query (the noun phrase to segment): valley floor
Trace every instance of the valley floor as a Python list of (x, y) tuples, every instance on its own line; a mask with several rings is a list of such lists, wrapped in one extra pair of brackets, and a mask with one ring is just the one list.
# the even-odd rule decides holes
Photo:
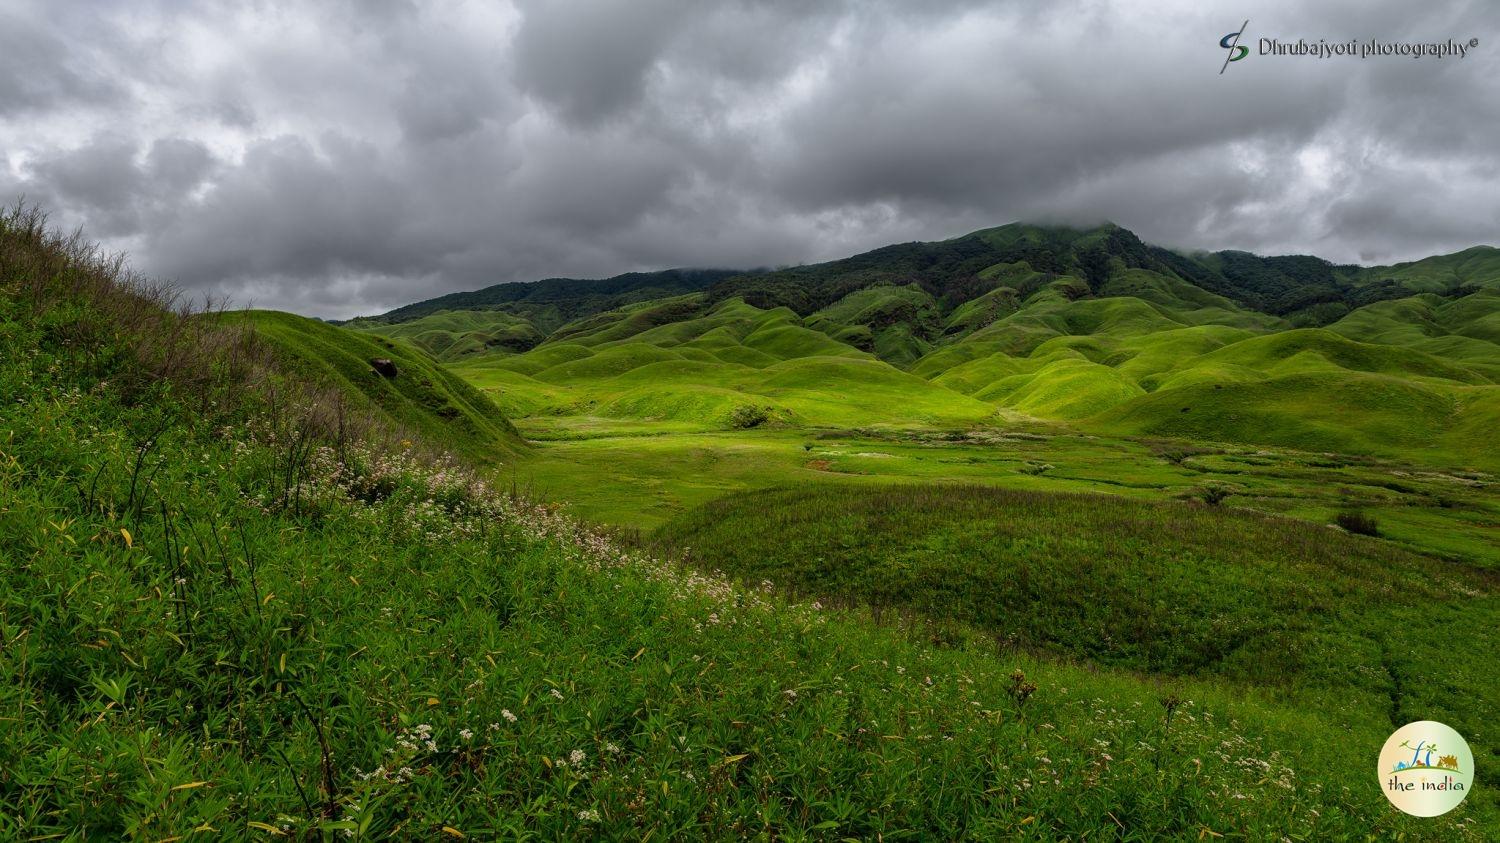
[(1500, 568), (1500, 500), (1485, 476), (1368, 457), (1227, 444), (1219, 445), (1169, 440), (1100, 437), (1039, 421), (1014, 418), (1001, 426), (960, 431), (916, 428), (707, 430), (680, 423), (612, 420), (593, 417), (543, 416), (517, 420), (518, 429), (536, 445), (533, 454), (505, 468), (507, 479), (593, 523), (650, 531), (719, 496), (766, 487), (823, 483), (881, 484), (918, 482), (977, 483), (1018, 490), (1109, 493), (1142, 500), (1202, 500), (1205, 491), (1216, 487), (1229, 493), (1219, 505), (1300, 519), (1316, 525), (1330, 525), (1340, 513), (1356, 509), (1376, 519), (1383, 538), (1408, 549)]

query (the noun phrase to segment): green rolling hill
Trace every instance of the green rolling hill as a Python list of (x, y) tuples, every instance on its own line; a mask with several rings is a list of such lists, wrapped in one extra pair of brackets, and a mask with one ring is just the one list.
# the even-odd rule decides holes
[[(715, 303), (701, 294), (626, 307), (581, 321), (530, 352), (517, 355), (498, 354), (466, 361), (455, 370), (499, 395), (502, 404), (509, 389), (535, 393), (546, 384), (563, 403), (551, 405), (554, 411), (589, 413), (615, 418), (678, 422), (705, 427), (755, 426), (767, 422), (833, 426), (878, 423), (890, 420), (889, 407), (903, 406), (902, 421), (914, 424), (963, 424), (981, 421), (993, 411), (984, 403), (902, 370), (808, 326), (789, 308), (762, 310), (735, 298)], [(527, 378), (523, 381), (494, 373), (502, 371)]]
[(536, 324), (526, 318), (495, 310), (443, 310), (398, 323), (383, 326), (377, 331), (370, 331), (387, 337), (404, 339), (442, 360), (457, 360), (467, 356), (493, 350), (521, 352), (540, 344), (545, 338)]
[[(284, 366), (303, 378), (336, 389), (360, 408), (371, 411), (399, 430), (403, 430), (479, 461), (490, 462), (517, 455), (527, 447), (511, 423), (490, 398), (418, 349), (384, 337), (352, 331), (297, 315), (267, 311), (228, 312), (216, 318), (230, 324), (247, 324), (269, 344)], [(371, 360), (388, 359), (394, 366), (393, 376), (383, 376), (372, 367)]]
[(564, 323), (630, 303), (703, 290), (725, 278), (745, 273), (726, 270), (700, 269), (674, 269), (659, 272), (626, 274), (599, 280), (556, 278), (534, 282), (497, 284), (477, 291), (455, 293), (404, 306), (377, 317), (354, 321), (355, 325), (374, 326), (407, 322), (444, 311), (482, 311), (517, 315), (549, 332)]
[[(1079, 229), (1012, 224), (940, 242), (899, 244), (830, 263), (751, 273), (663, 273), (592, 282), (544, 282), (529, 292), (513, 284), (419, 303), (349, 327), (412, 344), (456, 366), (455, 370), (521, 416), (580, 417), (668, 423), (706, 430), (766, 424), (796, 427), (974, 426), (1021, 417), (1066, 424), (1101, 435), (1160, 436), (1378, 455), (1493, 471), (1500, 462), (1473, 434), (1493, 418), (1500, 373), (1500, 251), (1487, 246), (1384, 268), (1338, 265), (1310, 256), (1261, 257), (1244, 252), (1181, 253), (1149, 245), (1118, 225)], [(569, 301), (570, 319), (554, 306)]]

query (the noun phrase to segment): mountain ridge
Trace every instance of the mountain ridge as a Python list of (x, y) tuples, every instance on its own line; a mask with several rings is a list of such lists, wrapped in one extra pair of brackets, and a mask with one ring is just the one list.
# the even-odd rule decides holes
[(1500, 417), (1500, 251), (1485, 246), (1388, 267), (1341, 266), (1312, 256), (1260, 257), (1232, 250), (1190, 256), (1148, 244), (1113, 223), (1085, 230), (1012, 223), (939, 242), (898, 244), (824, 264), (698, 279), (694, 289), (616, 305), (610, 296), (577, 299), (579, 316), (554, 328), (531, 319), (525, 307), (438, 312), (400, 323), (350, 325), (418, 346), (450, 365), (520, 419), (605, 418), (627, 423), (684, 425), (711, 431), (759, 422), (794, 427), (896, 425), (955, 427), (990, 424), (1015, 415), (1110, 435), (1158, 436), (1423, 459), (1436, 464), (1500, 469), (1475, 432)]
[(1147, 244), (1129, 230), (1110, 221), (1088, 228), (1014, 222), (942, 240), (891, 244), (834, 261), (770, 269), (679, 269), (628, 273), (601, 279), (550, 278), (531, 282), (509, 282), (419, 301), (376, 315), (347, 320), (351, 327), (399, 324), (444, 311), (493, 310), (524, 316), (546, 334), (570, 321), (636, 302), (706, 291), (714, 302), (737, 296), (761, 308), (786, 305), (804, 317), (852, 292), (871, 287), (917, 283), (952, 309), (992, 291), (982, 274), (998, 265), (1022, 262), (1041, 275), (1078, 277), (1095, 293), (1117, 269), (1139, 269), (1173, 277), (1257, 311), (1298, 319), (1305, 324), (1328, 324), (1358, 306), (1420, 292), (1449, 292), (1471, 281), (1473, 263), (1500, 275), (1500, 249), (1485, 245), (1386, 266), (1341, 265), (1313, 255), (1262, 256), (1245, 250), (1185, 251)]

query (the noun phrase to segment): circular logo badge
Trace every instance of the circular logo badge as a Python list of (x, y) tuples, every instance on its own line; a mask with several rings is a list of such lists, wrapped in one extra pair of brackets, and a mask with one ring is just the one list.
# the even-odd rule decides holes
[(1399, 728), (1388, 739), (1380, 752), (1378, 771), (1382, 791), (1394, 806), (1405, 813), (1421, 817), (1432, 817), (1446, 813), (1459, 805), (1473, 786), (1474, 764), (1470, 748), (1461, 736), (1447, 725), (1434, 721), (1417, 721)]

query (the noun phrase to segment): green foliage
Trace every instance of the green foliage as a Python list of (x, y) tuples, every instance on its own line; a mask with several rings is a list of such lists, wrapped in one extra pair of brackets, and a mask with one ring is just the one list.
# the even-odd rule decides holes
[[(722, 428), (748, 399), (776, 418), (807, 424), (857, 424), (884, 420), (898, 404), (909, 417), (927, 422), (960, 423), (982, 419), (993, 411), (985, 404), (908, 374), (806, 326), (787, 310), (763, 311), (738, 301), (724, 302), (705, 311), (690, 297), (626, 308), (598, 316), (565, 330), (566, 340), (550, 341), (522, 355), (467, 361), (457, 370), (477, 385), (508, 383), (529, 392), (552, 386), (558, 399), (534, 410), (532, 415), (586, 415), (694, 424), (705, 429)], [(503, 371), (525, 374), (526, 383), (488, 373)]]
[(1334, 523), (1349, 533), (1368, 536), (1379, 536), (1378, 521), (1361, 511), (1345, 511), (1336, 515)]
[(1235, 490), (1225, 485), (1212, 483), (1206, 484), (1197, 491), (1198, 498), (1204, 503), (1210, 506), (1217, 506), (1233, 494)]
[(470, 311), (442, 311), (413, 319), (392, 324), (367, 320), (357, 320), (345, 326), (391, 338), (406, 339), (440, 360), (455, 361), (471, 356), (495, 351), (524, 352), (543, 341), (544, 335), (532, 322), (522, 317), (501, 311), (474, 310)]
[(730, 419), (731, 426), (738, 429), (747, 429), (757, 427), (771, 418), (770, 411), (764, 407), (753, 405), (742, 405), (737, 407), (731, 412)]
[[(969, 486), (937, 485), (849, 489), (817, 486), (736, 494), (693, 511), (659, 530), (658, 548), (689, 547), (705, 563), (755, 582), (766, 579), (826, 598), (915, 608), (928, 614), (974, 623), (1028, 643), (1123, 666), (1179, 674), (1215, 672), (1273, 685), (1325, 670), (1342, 681), (1367, 682), (1337, 673), (1356, 663), (1365, 644), (1355, 639), (1341, 655), (1336, 633), (1365, 612), (1388, 590), (1410, 593), (1412, 601), (1445, 583), (1489, 591), (1483, 578), (1415, 555), (1334, 534), (1319, 526), (1230, 511), (1217, 512), (1175, 503), (1138, 503), (1115, 497), (1048, 494)], [(1319, 666), (1304, 665), (1277, 644), (1319, 638)], [(1323, 605), (1330, 626), (1274, 606)], [(1372, 612), (1359, 628), (1376, 628), (1380, 612)], [(1311, 592), (1305, 578), (1315, 572), (1320, 584)]]
[[(496, 288), (493, 310), (432, 312), (462, 301), (436, 300), (358, 324), (392, 336), (403, 336), (461, 364), (464, 375), (525, 415), (720, 427), (744, 394), (791, 423), (812, 426), (970, 425), (1002, 415), (1068, 422), (1095, 434), (1181, 438), (1376, 455), (1479, 470), (1500, 468), (1480, 432), (1500, 406), (1500, 301), (1491, 282), (1500, 268), (1492, 249), (1479, 248), (1398, 267), (1359, 269), (1301, 256), (1263, 258), (1241, 252), (1183, 255), (1152, 247), (1115, 225), (1078, 229), (1015, 224), (936, 243), (903, 244), (829, 263), (744, 275), (672, 275)], [(551, 303), (581, 296), (593, 302), (564, 324), (520, 313), (518, 303)], [(514, 397), (503, 393), (501, 369), (543, 382), (511, 381)], [(903, 369), (926, 383), (892, 377)]]
[(915, 284), (902, 287), (875, 287), (857, 291), (808, 317), (806, 325), (857, 347), (897, 366), (906, 366), (930, 350), (943, 325), (939, 303)]

